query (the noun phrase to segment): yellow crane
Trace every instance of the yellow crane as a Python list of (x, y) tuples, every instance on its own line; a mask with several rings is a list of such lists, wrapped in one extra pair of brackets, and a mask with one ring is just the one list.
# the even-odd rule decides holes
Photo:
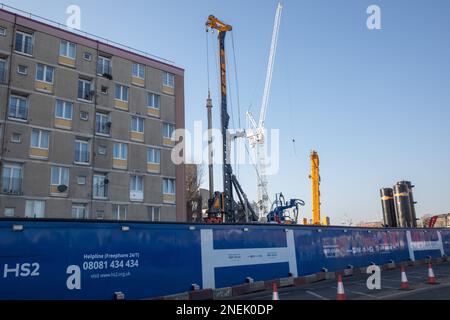
[(310, 156), (311, 162), (311, 173), (310, 178), (312, 182), (312, 208), (313, 214), (312, 225), (321, 225), (320, 204), (320, 185), (319, 162), (319, 156), (317, 151), (312, 151)]

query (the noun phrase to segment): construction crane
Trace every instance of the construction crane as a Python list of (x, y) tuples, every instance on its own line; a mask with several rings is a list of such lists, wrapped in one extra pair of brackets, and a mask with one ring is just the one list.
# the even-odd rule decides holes
[(309, 177), (312, 182), (312, 209), (313, 213), (312, 224), (315, 225), (321, 225), (320, 202), (320, 185), (319, 162), (319, 156), (317, 151), (312, 151), (310, 156), (311, 164), (311, 174)]
[(258, 169), (257, 186), (257, 204), (260, 221), (268, 211), (268, 203), (269, 199), (267, 191), (266, 160), (265, 122), (269, 99), (274, 65), (277, 48), (278, 36), (280, 27), (281, 17), (283, 6), (279, 2), (276, 12), (271, 45), (264, 89), (258, 124), (249, 110), (246, 114), (248, 121), (247, 137), (254, 152), (256, 164)]
[[(230, 118), (227, 108), (227, 86), (226, 67), (225, 44), (226, 33), (232, 30), (233, 27), (221, 21), (212, 15), (207, 18), (206, 27), (206, 31), (210, 30), (215, 30), (218, 32), (220, 71), (221, 112), (222, 148), (223, 146), (223, 193), (219, 192), (214, 192), (213, 197), (209, 200), (208, 211), (208, 216), (204, 222), (213, 223), (227, 222), (230, 223), (257, 221), (258, 218), (252, 208), (236, 177), (233, 172), (230, 162), (230, 154), (228, 137), (229, 137), (228, 131)], [(233, 188), (239, 199), (239, 203), (236, 203), (233, 196)]]

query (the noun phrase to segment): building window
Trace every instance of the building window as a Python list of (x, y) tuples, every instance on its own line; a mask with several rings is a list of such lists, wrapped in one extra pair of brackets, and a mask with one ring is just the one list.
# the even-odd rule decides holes
[(63, 40), (61, 40), (60, 45), (59, 55), (65, 57), (72, 59), (75, 59), (76, 55), (76, 45), (73, 43)]
[(160, 208), (158, 207), (153, 207), (151, 206), (147, 208), (148, 210), (148, 215), (149, 221), (156, 222), (157, 222), (161, 221), (160, 216)]
[(127, 206), (125, 205), (113, 204), (112, 207), (112, 212), (117, 220), (126, 220), (127, 218)]
[(160, 149), (153, 148), (149, 147), (147, 151), (147, 162), (153, 164), (160, 164)]
[(92, 59), (92, 54), (88, 52), (84, 52), (83, 57), (83, 59), (87, 61), (91, 61)]
[(139, 64), (135, 63), (133, 63), (132, 66), (132, 76), (137, 78), (144, 79), (145, 77), (145, 69), (144, 65)]
[(90, 160), (90, 146), (88, 141), (82, 140), (75, 140), (75, 162), (78, 163), (85, 164), (89, 164)]
[(72, 206), (72, 218), (77, 219), (87, 219), (88, 217), (88, 213), (87, 204), (79, 203), (73, 203)]
[(135, 201), (143, 201), (144, 196), (143, 187), (143, 176), (140, 176), (132, 175), (130, 181), (130, 200)]
[(114, 159), (121, 160), (127, 160), (127, 144), (121, 143), (114, 143)]
[(26, 203), (25, 217), (28, 218), (44, 218), (45, 205), (45, 201), (29, 200), (27, 200)]
[(23, 65), (18, 65), (17, 69), (17, 73), (21, 75), (27, 75), (28, 73), (28, 67)]
[(0, 36), (6, 36), (6, 32), (8, 30), (4, 27), (0, 27)]
[(92, 101), (93, 96), (94, 92), (92, 92), (91, 87), (92, 87), (92, 83), (90, 80), (80, 79), (78, 81), (78, 90), (77, 95), (78, 99), (89, 101)]
[(99, 146), (98, 149), (98, 154), (101, 155), (106, 155), (107, 151), (107, 148), (104, 146)]
[(115, 86), (115, 98), (122, 101), (128, 102), (128, 98), (129, 89), (128, 87), (117, 84)]
[(19, 165), (11, 165), (7, 164), (3, 166), (2, 175), (2, 192), (8, 194), (19, 195), (21, 194), (22, 180), (22, 167)]
[(5, 208), (4, 211), (4, 216), (7, 217), (14, 217), (15, 215), (15, 208)]
[(41, 64), (37, 64), (36, 75), (36, 80), (47, 83), (52, 84), (53, 84), (54, 72), (54, 68), (46, 65)]
[(18, 31), (16, 32), (15, 43), (15, 50), (16, 52), (20, 52), (28, 55), (32, 55), (33, 53), (33, 35), (26, 33)]
[(27, 119), (28, 107), (27, 99), (23, 97), (16, 96), (10, 96), (8, 115), (9, 118), (25, 120)]
[(14, 143), (21, 143), (21, 136), (23, 136), (19, 133), (12, 133), (11, 138), (11, 142)]
[(163, 137), (169, 139), (173, 138), (172, 137), (172, 135), (175, 129), (175, 126), (172, 124), (167, 123), (163, 123)]
[(93, 196), (94, 198), (105, 199), (107, 198), (107, 186), (109, 182), (105, 174), (95, 174), (93, 178)]
[(31, 144), (31, 148), (48, 149), (49, 147), (49, 132), (47, 131), (36, 129), (32, 129)]
[(85, 185), (86, 183), (86, 176), (78, 176), (77, 179), (77, 184), (80, 185)]
[(96, 116), (96, 133), (100, 134), (109, 135), (110, 133), (110, 129), (111, 123), (109, 120), (109, 115), (101, 113), (97, 113)]
[(144, 133), (144, 119), (142, 118), (136, 117), (132, 117), (131, 120), (131, 131), (133, 132)]
[(86, 111), (80, 111), (80, 120), (87, 121), (89, 118), (89, 113)]
[(57, 118), (68, 120), (72, 120), (73, 106), (73, 104), (69, 102), (60, 100), (56, 100), (55, 115), (56, 119)]
[(96, 210), (96, 218), (99, 220), (103, 220), (104, 218), (104, 211), (102, 210)]
[(111, 63), (111, 59), (103, 56), (99, 56), (97, 66), (97, 73), (100, 75), (111, 75), (112, 73)]
[(7, 67), (6, 60), (4, 59), (0, 59), (0, 82), (3, 83), (6, 81)]
[(163, 85), (169, 87), (174, 88), (174, 75), (170, 73), (165, 72), (163, 75)]
[(163, 194), (170, 195), (175, 195), (175, 180), (173, 179), (163, 179)]
[(108, 87), (104, 86), (101, 86), (101, 93), (105, 95), (109, 94), (108, 93)]
[(150, 93), (148, 95), (148, 107), (154, 108), (156, 109), (160, 109), (160, 96), (156, 94)]
[(53, 166), (51, 168), (51, 185), (54, 186), (64, 186), (68, 187), (69, 185), (69, 169), (65, 167)]

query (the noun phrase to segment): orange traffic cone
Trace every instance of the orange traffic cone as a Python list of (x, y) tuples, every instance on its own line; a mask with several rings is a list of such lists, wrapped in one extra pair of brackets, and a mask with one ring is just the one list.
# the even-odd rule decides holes
[(277, 286), (275, 282), (273, 282), (273, 296), (272, 300), (279, 300), (279, 298)]
[(342, 275), (338, 275), (338, 279), (337, 294), (337, 300), (346, 300), (346, 296), (345, 294), (344, 287), (342, 279)]
[(431, 263), (429, 263), (428, 266), (428, 284), (434, 285), (437, 284), (436, 278), (434, 274), (434, 271), (433, 271)]
[(407, 290), (409, 289), (409, 285), (406, 274), (404, 266), (401, 266), (401, 284), (400, 289), (403, 290)]

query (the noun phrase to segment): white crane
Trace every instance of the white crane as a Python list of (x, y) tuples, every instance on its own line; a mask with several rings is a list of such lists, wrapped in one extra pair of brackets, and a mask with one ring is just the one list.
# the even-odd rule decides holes
[(251, 146), (254, 151), (256, 164), (258, 169), (257, 186), (257, 202), (259, 218), (261, 219), (269, 211), (269, 207), (267, 190), (266, 161), (265, 121), (268, 106), (273, 70), (277, 48), (278, 36), (280, 27), (281, 17), (283, 6), (279, 2), (276, 12), (271, 45), (268, 64), (264, 90), (261, 106), (259, 121), (257, 124), (252, 115), (248, 110), (246, 114), (248, 121), (247, 137)]

